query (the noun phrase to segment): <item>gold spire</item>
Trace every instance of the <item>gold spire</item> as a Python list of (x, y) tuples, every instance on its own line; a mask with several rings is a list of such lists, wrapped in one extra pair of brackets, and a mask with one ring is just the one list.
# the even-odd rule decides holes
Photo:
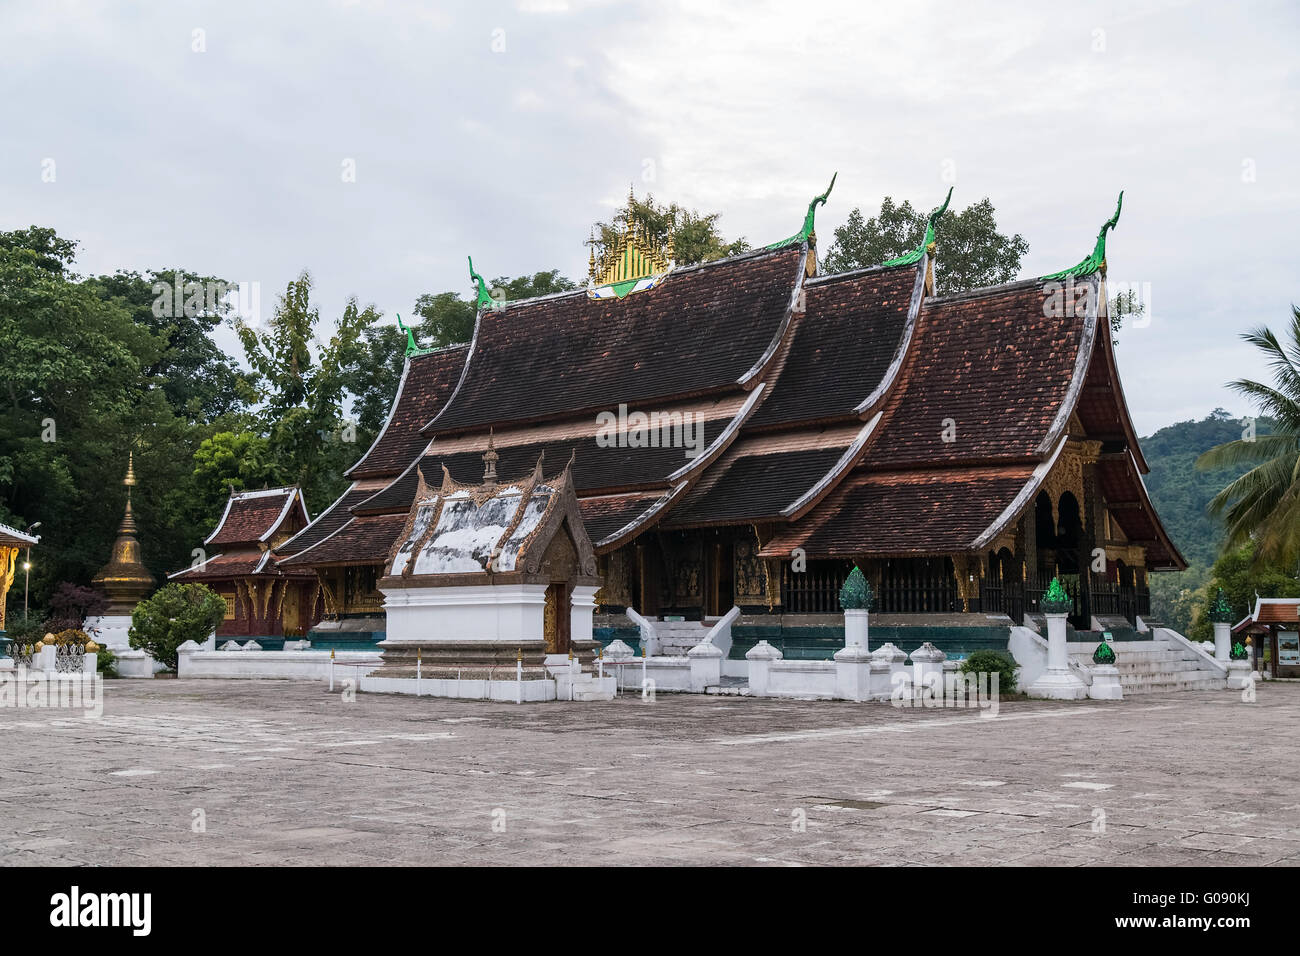
[(129, 615), (136, 604), (153, 591), (156, 581), (142, 561), (141, 547), (136, 537), (137, 526), (134, 518), (131, 497), (133, 487), (138, 483), (133, 469), (133, 452), (129, 456), (127, 473), (123, 483), (127, 490), (125, 509), (109, 561), (92, 580), (92, 584), (99, 588), (109, 600), (108, 615)]
[(620, 230), (616, 225), (612, 230), (612, 240), (602, 244), (602, 253), (596, 257), (594, 233), (591, 240), (592, 250), (589, 260), (589, 279), (593, 285), (604, 285), (649, 277), (667, 272), (673, 264), (675, 253), (672, 233), (674, 224), (670, 221), (665, 231), (666, 235), (657, 235), (650, 222), (638, 209), (634, 191), (630, 186), (626, 207), (621, 214), (623, 225)]

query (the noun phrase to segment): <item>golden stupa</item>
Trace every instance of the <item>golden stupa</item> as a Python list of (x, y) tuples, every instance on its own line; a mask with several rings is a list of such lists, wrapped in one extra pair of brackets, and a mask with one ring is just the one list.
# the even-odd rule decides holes
[(109, 561), (91, 581), (107, 597), (109, 604), (106, 615), (130, 615), (135, 606), (153, 590), (156, 584), (155, 579), (142, 562), (140, 545), (136, 537), (137, 526), (132, 511), (131, 490), (136, 483), (133, 467), (133, 454), (130, 454), (127, 473), (123, 483), (127, 489), (126, 508)]

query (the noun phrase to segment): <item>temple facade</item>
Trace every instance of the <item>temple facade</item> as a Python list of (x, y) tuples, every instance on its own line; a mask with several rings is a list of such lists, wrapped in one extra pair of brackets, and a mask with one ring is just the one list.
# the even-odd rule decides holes
[(873, 629), (907, 649), (909, 627), (924, 625), (927, 640), (1005, 647), (1007, 626), (1036, 618), (1047, 582), (1059, 575), (1071, 598), (1070, 624), (1078, 631), (1140, 627), (1149, 610), (1149, 574), (1186, 565), (1155, 514), (1141, 478), (1147, 470), (1123, 397), (1108, 328), (1105, 243), (1119, 213), (1102, 227), (1090, 256), (1059, 274), (945, 295), (933, 230), (947, 203), (932, 212), (920, 247), (880, 266), (834, 275), (819, 273), (814, 217), (829, 191), (810, 202), (801, 231), (765, 248), (701, 265), (676, 266), (668, 235), (657, 235), (628, 209), (623, 236), (591, 258), (588, 288), (518, 302), (496, 300), (470, 264), (480, 306), (470, 344), (422, 351), (409, 333), (404, 375), (383, 432), (348, 474), (351, 487), (315, 520), (272, 550), (279, 570), (315, 576), (323, 593), (325, 625), (381, 634), (386, 628), (381, 580), (426, 474), (476, 482), (491, 434), (503, 474), (525, 475), (538, 459), (572, 462), (572, 486), (597, 560), (596, 636), (636, 638), (626, 612), (688, 625), (740, 609), (735, 654), (764, 637), (817, 657), (844, 644), (837, 594), (854, 565), (862, 568), (876, 597)]
[(21, 567), (19, 556), (39, 542), (39, 536), (34, 536), (0, 523), (0, 638), (4, 635), (8, 618), (7, 611), (7, 597)]
[(254, 637), (260, 640), (303, 637), (324, 615), (324, 584), (313, 572), (280, 567), (274, 559), (274, 551), (309, 524), (309, 515), (300, 489), (295, 486), (231, 493), (217, 527), (204, 543), (205, 558), (189, 568), (169, 575), (170, 581), (205, 583), (225, 599), (226, 613), (216, 632), (217, 638)]

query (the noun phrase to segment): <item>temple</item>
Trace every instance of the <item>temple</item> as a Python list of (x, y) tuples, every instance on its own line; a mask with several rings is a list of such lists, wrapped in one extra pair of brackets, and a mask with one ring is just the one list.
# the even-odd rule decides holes
[(247, 492), (232, 492), (216, 529), (204, 542), (204, 548), (216, 551), (187, 569), (169, 575), (170, 581), (205, 583), (225, 599), (226, 613), (216, 632), (216, 637), (302, 637), (323, 616), (324, 604), (322, 581), (309, 571), (281, 568), (273, 558), (275, 548), (285, 543), (308, 524), (309, 516), (300, 488), (294, 486)]
[(761, 639), (780, 644), (787, 656), (826, 657), (844, 642), (838, 594), (852, 568), (861, 567), (876, 598), (872, 632), (905, 648), (927, 640), (952, 651), (1006, 645), (1010, 625), (1042, 621), (1039, 604), (1049, 581), (1058, 575), (1070, 597), (1069, 624), (1077, 631), (1144, 629), (1150, 572), (1186, 566), (1151, 505), (1141, 477), (1147, 470), (1123, 396), (1108, 328), (1105, 247), (1119, 209), (1080, 264), (1057, 274), (946, 295), (934, 235), (946, 203), (933, 211), (917, 249), (879, 266), (831, 276), (819, 273), (814, 215), (831, 190), (811, 200), (798, 233), (761, 249), (698, 265), (675, 264), (670, 230), (657, 233), (628, 207), (621, 236), (591, 256), (587, 288), (523, 301), (495, 300), (470, 264), (480, 306), (470, 344), (422, 350), (409, 332), (405, 370), (387, 421), (373, 445), (347, 473), (351, 487), (319, 516), (281, 543), (259, 538), (274, 557), (258, 569), (319, 583), (323, 619), (315, 633), (347, 631), (380, 639), (391, 626), (384, 610), (396, 549), (427, 493), (425, 475), (465, 485), (479, 481), (490, 440), (503, 475), (528, 476), (538, 461), (572, 462), (568, 479), (596, 559), (595, 637), (636, 641), (638, 615), (699, 642), (698, 629), (735, 608), (733, 659)]

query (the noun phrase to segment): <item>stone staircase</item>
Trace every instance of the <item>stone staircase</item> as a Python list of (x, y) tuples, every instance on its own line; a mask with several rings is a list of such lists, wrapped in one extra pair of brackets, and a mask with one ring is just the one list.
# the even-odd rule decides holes
[(713, 622), (687, 621), (661, 621), (654, 621), (655, 632), (659, 640), (661, 654), (667, 656), (685, 656), (689, 650), (703, 641), (708, 634)]
[[(1205, 665), (1204, 659), (1195, 651), (1161, 640), (1148, 641), (1121, 641), (1110, 644), (1116, 655), (1116, 666), (1125, 697), (1135, 694), (1193, 690), (1207, 690), (1222, 689), (1225, 685), (1224, 677)], [(1087, 644), (1088, 651), (1071, 652), (1071, 657), (1080, 663), (1091, 664), (1092, 644)]]

